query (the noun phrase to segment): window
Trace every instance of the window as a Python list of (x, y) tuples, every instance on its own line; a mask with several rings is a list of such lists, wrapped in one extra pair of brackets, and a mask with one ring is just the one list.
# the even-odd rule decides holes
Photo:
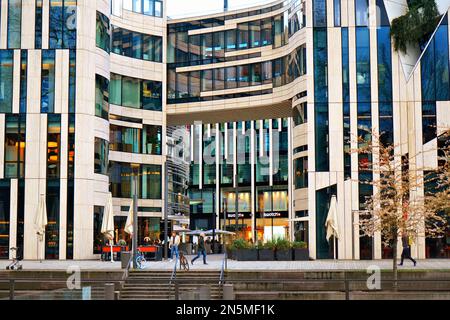
[(214, 69), (214, 90), (223, 90), (225, 87), (224, 79), (225, 75), (224, 76), (225, 70), (224, 68), (216, 68), (218, 69)]
[(42, 47), (42, 12), (43, 0), (36, 0), (35, 15), (35, 48), (37, 49), (41, 49)]
[(303, 124), (307, 122), (307, 103), (305, 102), (297, 106), (293, 109), (293, 117), (294, 125), (297, 126)]
[(250, 34), (251, 43), (251, 47), (257, 47), (261, 46), (261, 21), (259, 20), (255, 20), (257, 21), (253, 21), (249, 22)]
[(202, 91), (210, 91), (214, 88), (212, 87), (213, 81), (213, 75), (212, 70), (203, 70), (205, 71), (201, 71), (202, 75)]
[(138, 79), (127, 77), (123, 77), (122, 80), (122, 105), (126, 107), (135, 108), (139, 109), (141, 107), (140, 84), (140, 80)]
[(161, 199), (162, 191), (161, 165), (141, 165), (141, 171), (140, 169), (141, 177), (141, 199)]
[(108, 141), (105, 140), (97, 137), (95, 137), (94, 159), (94, 171), (96, 174), (100, 174), (107, 175), (108, 173), (108, 155), (109, 145)]
[(47, 179), (60, 179), (60, 165), (61, 157), (60, 159), (61, 149), (61, 115), (57, 114), (49, 114), (47, 119), (48, 123), (47, 134), (47, 150), (48, 148), (47, 157)]
[(303, 157), (294, 160), (294, 170), (295, 177), (294, 175), (295, 187), (296, 189), (307, 188), (308, 186), (308, 157)]
[(96, 254), (101, 254), (102, 252), (102, 248), (105, 244), (105, 238), (101, 231), (102, 224), (104, 211), (104, 207), (98, 206), (94, 206), (93, 223), (93, 253)]
[(252, 65), (251, 66), (251, 85), (261, 85), (262, 80), (261, 71), (261, 64), (257, 63)]
[(67, 168), (68, 172), (68, 176), (69, 180), (74, 178), (75, 168), (75, 115), (73, 114), (69, 114), (69, 118), (68, 137), (68, 164)]
[(227, 52), (236, 50), (236, 30), (227, 30), (226, 32), (225, 30), (226, 40), (226, 50)]
[(365, 27), (356, 27), (356, 66), (357, 94), (358, 102), (371, 102), (371, 91), (370, 68), (370, 50), (369, 29)]
[(129, 57), (149, 61), (162, 62), (162, 38), (157, 36), (143, 34), (131, 31), (114, 26), (112, 26), (112, 51), (113, 53)]
[(326, 18), (327, 20), (326, 0), (313, 0), (313, 26), (316, 27), (326, 27), (327, 23)]
[(261, 33), (261, 44), (262, 46), (271, 45), (272, 43), (272, 20), (271, 18), (267, 18), (267, 19), (262, 20)]
[(249, 84), (249, 66), (247, 65), (242, 65), (237, 67), (237, 72), (239, 83), (239, 87), (247, 87)]
[(2, 221), (2, 224), (0, 224), (0, 259), (9, 259), (10, 243), (10, 214), (11, 192), (11, 184), (10, 180), (0, 180), (0, 221)]
[(226, 87), (227, 89), (236, 88), (237, 86), (237, 82), (236, 67), (227, 67), (226, 70)]
[(42, 56), (41, 91), (41, 113), (54, 113), (55, 91), (55, 50), (42, 50)]
[(142, 132), (142, 154), (162, 155), (162, 126), (144, 125)]
[(109, 112), (109, 90), (108, 92), (109, 81), (105, 78), (104, 77), (97, 74), (96, 75), (96, 88), (95, 111), (95, 115), (104, 119), (108, 120)]
[(8, 0), (8, 48), (17, 49), (21, 47), (21, 40), (22, 6), (22, 0)]
[(75, 113), (76, 103), (76, 50), (70, 50), (69, 55), (69, 109), (69, 113)]
[(102, 49), (108, 53), (110, 53), (110, 35), (111, 37), (109, 19), (103, 14), (97, 11), (96, 33), (96, 46)]
[(142, 80), (142, 106), (144, 110), (162, 111), (162, 83), (160, 82), (146, 80)]
[(21, 53), (21, 60), (20, 81), (20, 113), (26, 113), (27, 107), (27, 79), (28, 51), (26, 50), (22, 50)]
[(135, 78), (127, 77), (115, 74), (111, 74), (110, 89), (110, 103), (117, 105), (134, 108), (147, 110), (160, 111), (162, 110), (162, 83), (154, 81), (137, 79)]
[(76, 0), (50, 0), (50, 7), (49, 11), (50, 15), (49, 19), (50, 23), (49, 28), (49, 45), (50, 49), (72, 49), (76, 48), (76, 21), (77, 4)]
[(341, 0), (333, 0), (334, 2), (334, 25), (335, 27), (339, 27), (341, 24)]
[(25, 164), (26, 130), (26, 115), (6, 115), (5, 124), (5, 149), (4, 153), (5, 167), (4, 174), (5, 178), (25, 178)]
[(12, 111), (13, 82), (13, 50), (0, 50), (0, 103), (0, 113), (11, 113)]
[(368, 0), (355, 0), (355, 20), (356, 26), (368, 26), (369, 9), (369, 5)]

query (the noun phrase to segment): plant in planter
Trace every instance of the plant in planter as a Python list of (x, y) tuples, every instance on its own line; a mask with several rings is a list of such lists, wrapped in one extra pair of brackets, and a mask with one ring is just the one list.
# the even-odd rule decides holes
[(243, 239), (236, 239), (233, 243), (232, 245), (233, 255), (238, 261), (256, 261), (257, 259), (257, 250), (249, 243)]
[(296, 241), (292, 243), (292, 248), (294, 259), (294, 260), (299, 261), (305, 261), (309, 260), (309, 251), (307, 245), (307, 243), (302, 241)]
[(292, 254), (290, 242), (288, 240), (279, 238), (280, 239), (277, 239), (275, 243), (276, 249), (276, 259), (280, 261), (288, 261), (292, 260)]
[(259, 260), (262, 261), (273, 261), (275, 257), (276, 242), (274, 241), (269, 241), (259, 246), (258, 252), (259, 254)]
[(434, 31), (439, 21), (440, 15), (435, 0), (411, 0), (409, 4), (409, 9), (406, 14), (393, 20), (391, 24), (391, 33), (394, 43), (394, 49), (406, 53), (408, 44), (418, 44), (422, 50), (428, 41), (431, 35)]

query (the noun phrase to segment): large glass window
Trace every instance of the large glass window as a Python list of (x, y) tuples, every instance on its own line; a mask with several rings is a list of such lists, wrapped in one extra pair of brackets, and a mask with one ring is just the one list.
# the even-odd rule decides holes
[(106, 239), (102, 233), (101, 232), (102, 220), (103, 222), (104, 207), (98, 206), (94, 206), (93, 225), (93, 253), (96, 254), (101, 254), (102, 252), (102, 248), (105, 244), (105, 239)]
[(70, 50), (69, 55), (69, 109), (69, 113), (75, 113), (76, 105), (76, 50)]
[(162, 111), (162, 83), (160, 82), (146, 80), (142, 80), (142, 105), (144, 110)]
[(27, 79), (28, 51), (26, 50), (22, 50), (21, 53), (21, 59), (20, 80), (20, 113), (26, 113), (27, 107)]
[(57, 114), (49, 114), (47, 119), (48, 123), (47, 134), (47, 179), (60, 179), (61, 145), (61, 115)]
[(160, 126), (148, 125), (144, 125), (142, 131), (142, 154), (162, 155), (162, 127)]
[(139, 79), (127, 77), (123, 77), (122, 80), (122, 105), (126, 107), (135, 108), (139, 109), (141, 106), (140, 83)]
[(355, 0), (355, 18), (356, 26), (368, 26), (369, 10), (369, 1), (367, 0)]
[(97, 11), (96, 32), (96, 46), (102, 49), (108, 53), (110, 52), (110, 41), (111, 41), (110, 37), (111, 37), (110, 25), (108, 17), (101, 13), (102, 12)]
[(35, 13), (35, 48), (37, 49), (41, 49), (42, 47), (42, 12), (43, 0), (36, 0)]
[(227, 89), (236, 88), (237, 86), (237, 80), (236, 67), (227, 67), (226, 70), (226, 87)]
[(14, 49), (18, 49), (21, 45), (21, 36), (22, 4), (22, 0), (8, 0), (8, 48)]
[(50, 0), (49, 16), (49, 45), (50, 49), (58, 49), (67, 48), (72, 49), (76, 48), (76, 25), (77, 21), (76, 17), (77, 7), (77, 0)]
[(357, 94), (358, 102), (371, 102), (371, 91), (370, 68), (370, 44), (369, 29), (365, 27), (356, 27), (356, 60)]
[(0, 222), (1, 220), (0, 227), (0, 259), (9, 259), (10, 241), (10, 201), (11, 199), (10, 180), (0, 180)]
[(60, 179), (51, 179), (47, 180), (46, 195), (47, 215), (48, 223), (46, 227), (45, 238), (45, 259), (52, 259), (56, 260), (59, 259), (60, 219)]
[(13, 50), (0, 50), (0, 113), (11, 113), (12, 111), (13, 82)]
[(100, 75), (96, 74), (96, 88), (95, 111), (95, 115), (104, 119), (108, 120), (109, 114), (109, 80)]
[(313, 0), (313, 26), (316, 27), (326, 27), (327, 25), (327, 14), (326, 5), (327, 1), (325, 0)]
[(41, 82), (41, 113), (54, 113), (55, 93), (55, 50), (42, 50), (42, 59)]
[(137, 32), (133, 32), (116, 26), (112, 26), (112, 51), (113, 53), (129, 57), (149, 61), (162, 62), (162, 38), (157, 36), (142, 34)]
[(141, 165), (141, 199), (161, 199), (162, 191), (161, 165)]
[(295, 187), (296, 189), (307, 188), (308, 186), (308, 157), (303, 157), (294, 160), (294, 171), (295, 175), (294, 179), (295, 183)]
[(108, 173), (108, 155), (109, 145), (108, 141), (105, 140), (97, 137), (95, 137), (94, 159), (94, 171), (96, 174), (100, 174), (107, 175)]
[(335, 27), (339, 27), (341, 24), (341, 0), (333, 0), (334, 8), (334, 25)]
[(4, 152), (5, 167), (4, 174), (5, 178), (25, 178), (25, 164), (26, 130), (26, 116), (22, 114), (23, 115), (6, 115), (5, 124), (5, 154)]

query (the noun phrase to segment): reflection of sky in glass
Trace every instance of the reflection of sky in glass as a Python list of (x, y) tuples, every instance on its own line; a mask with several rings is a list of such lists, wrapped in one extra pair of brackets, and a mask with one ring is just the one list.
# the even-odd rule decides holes
[[(167, 0), (167, 13), (169, 17), (178, 18), (183, 17), (194, 16), (213, 13), (219, 12), (223, 10), (224, 0)], [(258, 5), (272, 2), (275, 0), (228, 0), (229, 10), (234, 10)]]

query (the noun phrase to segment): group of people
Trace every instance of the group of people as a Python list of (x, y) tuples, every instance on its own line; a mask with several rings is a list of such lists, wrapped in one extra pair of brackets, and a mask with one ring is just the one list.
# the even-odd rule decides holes
[[(203, 262), (206, 266), (207, 265), (206, 258), (207, 254), (205, 244), (205, 237), (206, 239), (205, 233), (201, 233), (198, 240), (197, 248), (197, 256), (191, 260), (191, 264), (193, 265), (195, 260), (196, 260), (202, 256), (203, 256)], [(175, 255), (178, 260), (179, 256), (179, 246), (181, 242), (181, 239), (179, 235), (175, 232), (173, 232), (172, 235), (169, 240), (169, 246), (171, 254), (171, 258), (170, 261), (172, 261)]]

